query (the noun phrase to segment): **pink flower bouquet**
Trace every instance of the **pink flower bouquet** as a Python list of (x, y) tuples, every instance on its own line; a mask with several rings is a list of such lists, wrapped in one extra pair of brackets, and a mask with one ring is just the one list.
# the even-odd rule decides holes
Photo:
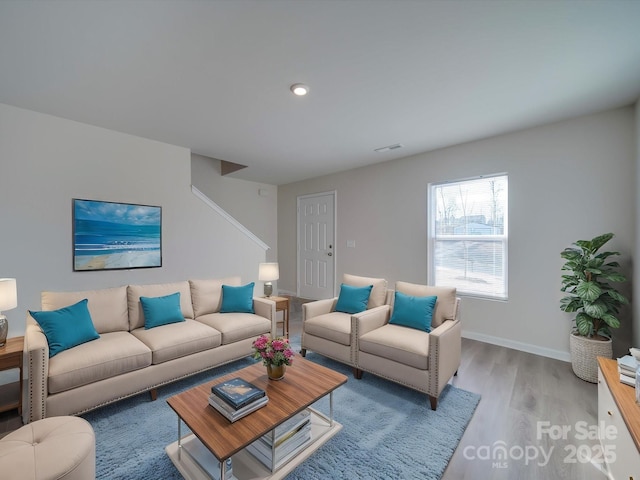
[(273, 339), (265, 335), (262, 335), (253, 342), (252, 346), (254, 351), (253, 358), (257, 359), (261, 359), (264, 366), (273, 365), (271, 366), (292, 365), (295, 354), (291, 347), (288, 339), (283, 337), (277, 337)]

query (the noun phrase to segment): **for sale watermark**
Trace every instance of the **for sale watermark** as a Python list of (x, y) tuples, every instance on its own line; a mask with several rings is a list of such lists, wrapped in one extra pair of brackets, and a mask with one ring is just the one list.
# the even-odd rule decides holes
[(477, 446), (466, 446), (463, 451), (464, 458), (468, 460), (480, 460), (491, 461), (494, 468), (508, 468), (509, 462), (514, 461), (524, 462), (526, 466), (533, 464), (543, 467), (547, 465), (554, 450), (553, 446), (549, 447), (547, 451), (541, 446), (528, 445), (524, 446), (518, 445), (508, 446), (506, 442), (499, 440), (490, 445)]
[[(594, 426), (585, 421), (579, 421), (572, 425), (554, 424), (548, 421), (537, 421), (536, 426), (536, 439), (539, 444), (511, 445), (501, 439), (490, 444), (477, 446), (469, 445), (463, 449), (464, 458), (468, 460), (490, 461), (493, 468), (508, 468), (510, 464), (515, 462), (530, 466), (545, 467), (557, 455), (562, 455), (562, 463), (590, 463), (597, 466), (606, 463), (613, 463), (616, 459), (615, 445), (608, 443), (616, 439), (618, 434), (616, 427), (602, 422)], [(542, 443), (547, 444), (546, 448)]]

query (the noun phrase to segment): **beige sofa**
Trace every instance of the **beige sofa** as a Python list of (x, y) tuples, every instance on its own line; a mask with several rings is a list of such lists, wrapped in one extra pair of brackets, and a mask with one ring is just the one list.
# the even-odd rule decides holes
[[(150, 391), (155, 400), (157, 387), (197, 373), (251, 355), (251, 343), (259, 334), (276, 334), (275, 302), (263, 298), (253, 297), (254, 313), (220, 313), (222, 298), (222, 285), (241, 285), (239, 276), (214, 280), (193, 280), (174, 283), (149, 285), (132, 285), (84, 292), (42, 292), (42, 310), (54, 310), (71, 305), (86, 298), (91, 318), (100, 338), (61, 352), (50, 358), (47, 339), (37, 322), (28, 313), (24, 347), (28, 368), (28, 405), (26, 421), (31, 422), (42, 418), (63, 415), (76, 415), (142, 392)], [(180, 292), (180, 308), (186, 321), (145, 329), (140, 297), (158, 297), (175, 293)]]

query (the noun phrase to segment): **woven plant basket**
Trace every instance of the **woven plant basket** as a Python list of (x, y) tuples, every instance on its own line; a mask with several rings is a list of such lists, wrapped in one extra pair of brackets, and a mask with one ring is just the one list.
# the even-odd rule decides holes
[(570, 336), (570, 352), (573, 371), (580, 378), (588, 382), (597, 383), (598, 376), (597, 373), (597, 356), (608, 358), (612, 358), (612, 343), (611, 339), (604, 341), (590, 339), (586, 337), (576, 335), (572, 333)]

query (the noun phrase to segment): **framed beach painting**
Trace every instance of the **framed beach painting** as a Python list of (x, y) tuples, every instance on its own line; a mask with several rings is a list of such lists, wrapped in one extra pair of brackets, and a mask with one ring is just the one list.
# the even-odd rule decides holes
[(161, 240), (162, 210), (160, 206), (153, 206), (80, 199), (73, 199), (73, 271), (115, 270), (122, 269), (153, 268), (162, 266), (162, 244)]

